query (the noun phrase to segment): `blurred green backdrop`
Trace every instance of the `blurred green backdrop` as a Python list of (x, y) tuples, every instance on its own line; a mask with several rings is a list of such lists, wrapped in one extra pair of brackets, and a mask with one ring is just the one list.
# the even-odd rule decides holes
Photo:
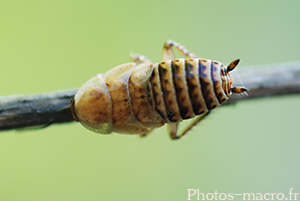
[[(294, 192), (300, 193), (299, 155), (300, 157), (299, 136), (300, 100), (299, 95), (245, 101), (231, 107), (219, 108), (185, 138), (178, 141), (170, 141), (165, 128), (160, 129), (152, 135), (144, 139), (134, 136), (116, 134), (106, 135), (98, 135), (87, 130), (77, 123), (54, 125), (44, 129), (35, 130), (0, 132), (0, 201), (26, 200), (35, 201), (69, 200), (76, 201), (87, 200), (91, 201), (102, 200), (110, 201), (121, 200), (140, 201), (187, 200), (187, 189), (194, 188), (204, 193), (212, 193), (216, 190), (220, 193), (288, 193), (290, 188), (294, 188)], [(25, 94), (45, 92), (78, 87), (88, 79), (97, 73), (104, 72), (117, 65), (128, 62), (130, 50), (147, 55), (154, 62), (160, 61), (163, 41), (171, 38), (181, 43), (202, 57), (217, 60), (226, 64), (236, 58), (242, 59), (239, 68), (260, 64), (275, 63), (300, 60), (300, 1), (295, 0), (285, 1), (206, 1), (200, 0), (174, 1), (108, 1), (78, 0), (48, 1), (44, 0), (10, 1), (0, 0), (0, 74), (0, 95)], [(234, 200), (242, 200), (237, 196)]]

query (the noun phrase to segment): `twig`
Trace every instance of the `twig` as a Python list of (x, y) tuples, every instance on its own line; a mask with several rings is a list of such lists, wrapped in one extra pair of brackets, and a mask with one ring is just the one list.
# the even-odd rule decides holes
[(17, 95), (2, 97), (0, 99), (0, 130), (4, 130), (27, 127), (30, 126), (46, 126), (55, 123), (69, 122), (73, 120), (69, 107), (70, 101), (76, 92), (76, 88), (71, 90), (66, 90), (40, 94), (30, 95), (22, 96), (24, 95)]
[[(20, 128), (31, 126), (46, 126), (55, 123), (59, 123), (70, 122), (74, 120), (72, 117), (69, 106), (71, 99), (76, 94), (76, 89), (68, 90), (32, 95), (25, 95), (27, 96), (20, 95), (0, 97), (0, 130), (4, 130)], [(277, 64), (272, 64), (259, 66), (255, 66), (244, 68), (240, 68), (238, 71), (240, 78), (245, 86), (250, 90), (247, 97), (233, 95), (225, 105), (235, 102), (252, 98), (258, 98), (262, 97), (292, 94), (300, 93), (300, 61), (296, 62), (293, 62)], [(235, 78), (236, 83), (240, 82), (238, 78)]]

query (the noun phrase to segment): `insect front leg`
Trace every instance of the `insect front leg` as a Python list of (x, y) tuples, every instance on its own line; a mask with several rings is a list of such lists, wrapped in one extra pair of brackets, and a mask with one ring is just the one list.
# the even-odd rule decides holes
[(178, 123), (173, 123), (169, 124), (169, 131), (170, 137), (174, 140), (179, 139), (185, 135), (186, 134), (187, 134), (190, 129), (191, 129), (206, 117), (210, 114), (210, 111), (207, 112), (199, 116), (195, 117), (195, 119), (181, 131), (179, 135), (177, 135), (178, 125)]
[(185, 57), (190, 58), (196, 58), (195, 54), (190, 52), (190, 51), (183, 46), (176, 42), (171, 40), (167, 40), (169, 41), (165, 42), (163, 49), (163, 60), (173, 60), (174, 55), (173, 57), (172, 47), (176, 48), (174, 49), (176, 50)]
[(149, 62), (149, 63), (153, 63), (145, 56), (137, 53), (133, 53), (131, 52), (130, 54), (131, 60), (137, 64)]

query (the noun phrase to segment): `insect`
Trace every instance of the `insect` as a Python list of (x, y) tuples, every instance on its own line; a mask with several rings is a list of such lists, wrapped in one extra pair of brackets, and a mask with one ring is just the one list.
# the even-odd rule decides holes
[[(144, 56), (137, 54), (131, 54), (133, 62), (120, 65), (103, 74), (99, 74), (92, 78), (82, 85), (74, 97), (71, 103), (71, 111), (74, 118), (87, 128), (95, 132), (105, 134), (113, 132), (131, 134), (138, 134), (144, 136), (154, 129), (162, 126), (168, 123), (170, 137), (173, 139), (178, 139), (185, 135), (191, 128), (207, 116), (211, 110), (224, 103), (232, 93), (243, 93), (248, 90), (244, 87), (232, 87), (232, 79), (229, 73), (238, 65), (239, 59), (235, 60), (226, 66), (219, 62), (206, 59), (196, 58), (195, 55), (176, 42), (169, 40), (163, 45), (163, 61), (159, 63), (153, 63)], [(195, 118), (192, 122), (177, 135), (178, 123), (186, 119)], [(185, 59), (173, 59), (173, 48), (185, 57)]]

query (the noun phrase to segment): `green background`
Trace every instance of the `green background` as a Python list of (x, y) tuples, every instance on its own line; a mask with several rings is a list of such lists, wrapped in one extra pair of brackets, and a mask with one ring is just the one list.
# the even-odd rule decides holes
[[(288, 193), (290, 188), (294, 188), (294, 192), (300, 193), (300, 145), (300, 126), (299, 122), (300, 112), (299, 95), (286, 96), (245, 101), (234, 106), (218, 108), (185, 138), (178, 141), (171, 141), (164, 126), (145, 139), (141, 139), (137, 136), (115, 134), (107, 135), (99, 135), (86, 130), (78, 123), (68, 123), (35, 130), (0, 132), (0, 201), (20, 200), (39, 201), (66, 200), (113, 201), (117, 200), (140, 201), (187, 200), (187, 188), (199, 189), (204, 193), (212, 193), (216, 190), (220, 193)], [(169, 38), (180, 42), (201, 57), (217, 60), (226, 64), (237, 58), (241, 59), (239, 69), (253, 65), (286, 62), (300, 60), (300, 1), (295, 0), (283, 1), (205, 1), (199, 0), (189, 1), (77, 1), (31, 1), (10, 1), (0, 0), (0, 95), (39, 93), (78, 87), (88, 79), (96, 74), (129, 61), (129, 51), (142, 53), (155, 62), (160, 61), (163, 42)], [(237, 196), (234, 200), (242, 200)]]

